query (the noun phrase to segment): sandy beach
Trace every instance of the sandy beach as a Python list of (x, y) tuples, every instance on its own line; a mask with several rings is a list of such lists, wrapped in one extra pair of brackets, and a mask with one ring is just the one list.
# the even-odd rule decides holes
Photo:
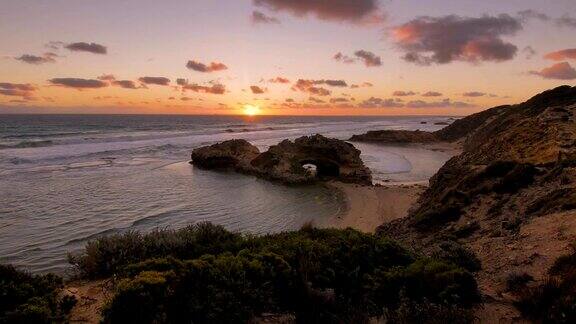
[(336, 217), (334, 223), (330, 226), (338, 228), (346, 228), (351, 227), (360, 231), (373, 233), (379, 225), (400, 218), (405, 217), (412, 206), (417, 201), (418, 197), (425, 187), (421, 185), (404, 185), (374, 186), (365, 186), (335, 182), (327, 185), (339, 191), (343, 194), (346, 204), (346, 210), (340, 215)]

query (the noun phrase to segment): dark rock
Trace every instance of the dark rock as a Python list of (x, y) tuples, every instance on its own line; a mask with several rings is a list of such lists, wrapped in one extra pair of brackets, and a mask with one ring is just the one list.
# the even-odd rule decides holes
[[(201, 167), (213, 169), (218, 168), (231, 168), (237, 171), (256, 175), (265, 178), (291, 184), (310, 183), (318, 181), (333, 180), (352, 183), (365, 184), (371, 184), (371, 172), (364, 164), (360, 157), (360, 151), (351, 144), (340, 140), (327, 138), (320, 135), (311, 136), (298, 138), (293, 142), (286, 139), (277, 145), (271, 146), (269, 150), (260, 154), (256, 147), (244, 140), (234, 140), (196, 149), (192, 153), (192, 163)], [(303, 166), (309, 164), (316, 166), (316, 173), (306, 170)]]
[(243, 139), (238, 139), (236, 140), (231, 140), (209, 146), (194, 149), (191, 156), (193, 164), (201, 168), (210, 169), (221, 169), (225, 168), (238, 169), (244, 169), (248, 167), (251, 161), (260, 154), (258, 148)]
[(420, 143), (428, 143), (437, 142), (440, 140), (434, 134), (429, 132), (416, 130), (417, 131), (397, 130), (380, 130), (378, 131), (370, 131), (361, 135), (353, 135), (350, 139), (350, 141), (363, 142), (373, 142), (385, 144), (397, 144)]

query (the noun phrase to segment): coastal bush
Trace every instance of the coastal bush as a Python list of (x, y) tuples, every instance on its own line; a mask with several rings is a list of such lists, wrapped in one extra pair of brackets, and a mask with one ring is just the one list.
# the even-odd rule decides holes
[[(468, 309), (480, 301), (475, 279), (466, 269), (449, 261), (419, 257), (412, 254), (387, 238), (350, 230), (304, 228), (299, 231), (260, 236), (250, 236), (229, 233), (219, 226), (204, 224), (175, 231), (158, 231), (145, 235), (133, 233), (98, 239), (99, 243), (92, 243), (84, 253), (74, 259), (82, 275), (86, 277), (112, 275), (119, 279), (114, 295), (103, 311), (104, 322), (123, 322), (136, 320), (141, 323), (162, 322), (230, 323), (247, 321), (264, 313), (293, 314), (299, 322), (339, 323), (344, 322), (366, 323), (369, 318), (383, 316), (385, 311), (390, 314), (403, 305), (402, 295), (414, 303), (433, 303), (437, 309), (445, 310), (447, 306)], [(169, 235), (180, 237), (178, 244), (153, 243), (153, 238), (161, 238), (166, 242), (174, 242)], [(201, 237), (223, 238), (222, 242), (199, 239)], [(127, 256), (128, 251), (115, 251), (124, 248), (138, 253)], [(113, 264), (105, 259), (103, 255), (115, 257)], [(190, 251), (181, 251), (182, 247), (188, 247)]]
[(518, 292), (519, 299), (516, 305), (523, 315), (532, 320), (543, 323), (576, 323), (576, 250), (569, 255), (558, 258), (553, 267), (550, 269), (548, 278), (541, 284), (534, 287), (528, 287)]
[(59, 292), (62, 287), (62, 279), (54, 274), (40, 275), (32, 275), (26, 272), (18, 270), (11, 265), (0, 265), (0, 323), (49, 323), (62, 322), (76, 301), (70, 297), (59, 297)]
[(475, 272), (481, 270), (481, 262), (473, 252), (456, 241), (450, 240), (444, 240), (436, 245), (431, 254), (433, 258), (449, 262), (459, 266), (471, 272)]
[(178, 230), (156, 230), (145, 235), (138, 232), (130, 232), (102, 237), (89, 242), (81, 255), (69, 255), (68, 260), (79, 272), (82, 277), (91, 279), (109, 276), (117, 272), (126, 265), (153, 258), (171, 256), (182, 259), (190, 259), (197, 258), (205, 254), (219, 254), (227, 251), (236, 252), (240, 250), (241, 245), (244, 240), (240, 234), (229, 232), (221, 226), (205, 223), (200, 223)]

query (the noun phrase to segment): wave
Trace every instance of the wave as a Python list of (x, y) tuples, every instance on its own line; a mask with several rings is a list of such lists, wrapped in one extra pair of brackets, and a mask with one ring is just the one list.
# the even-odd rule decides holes
[(50, 146), (54, 144), (53, 141), (49, 140), (45, 140), (43, 141), (23, 141), (16, 144), (0, 144), (0, 150), (3, 149), (28, 148), (39, 147), (43, 147)]

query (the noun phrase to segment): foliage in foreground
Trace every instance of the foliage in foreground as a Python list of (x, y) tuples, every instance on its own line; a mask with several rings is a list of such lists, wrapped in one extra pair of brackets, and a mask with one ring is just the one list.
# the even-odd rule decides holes
[(90, 278), (115, 275), (119, 280), (115, 294), (103, 312), (104, 322), (159, 322), (232, 323), (245, 322), (264, 313), (294, 314), (299, 322), (345, 323), (349, 322), (362, 323), (373, 317), (384, 317), (393, 322), (401, 322), (409, 315), (422, 321), (432, 318), (451, 320), (458, 313), (460, 318), (469, 320), (469, 310), (480, 300), (475, 280), (467, 270), (450, 262), (414, 256), (393, 242), (383, 237), (361, 233), (351, 229), (344, 230), (307, 228), (299, 231), (258, 237), (245, 236), (228, 232), (221, 227), (209, 224), (199, 224), (176, 231), (158, 231), (145, 235), (134, 233), (101, 238), (88, 244), (85, 254), (71, 258), (83, 276)]
[(76, 301), (70, 297), (59, 298), (58, 294), (62, 286), (62, 279), (52, 274), (44, 275), (32, 275), (26, 272), (20, 271), (9, 265), (0, 265), (0, 323), (49, 323), (62, 322)]
[(520, 296), (517, 306), (524, 316), (535, 321), (545, 323), (576, 323), (576, 246), (571, 254), (558, 258), (555, 263), (549, 271), (549, 277), (541, 284), (534, 287), (529, 287), (525, 285), (521, 287), (516, 287), (516, 293)]

